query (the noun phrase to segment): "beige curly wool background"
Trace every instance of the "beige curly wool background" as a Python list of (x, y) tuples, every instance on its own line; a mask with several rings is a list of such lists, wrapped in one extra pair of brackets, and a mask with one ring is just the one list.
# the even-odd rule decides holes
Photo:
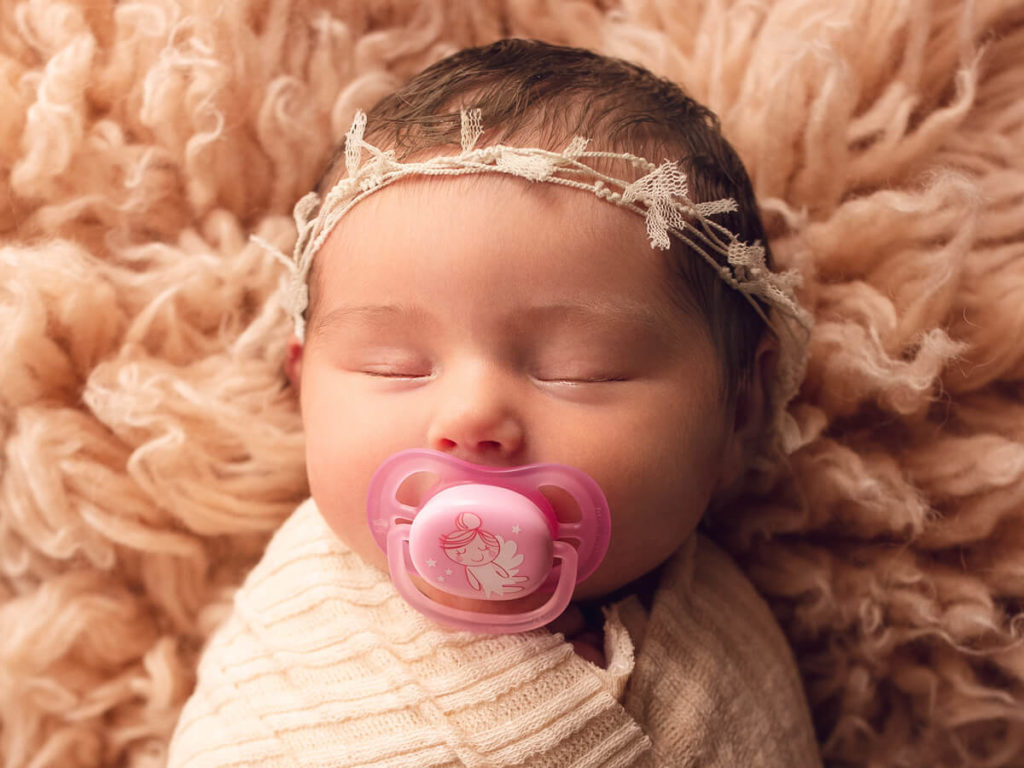
[(1024, 766), (1024, 5), (1018, 0), (598, 0), (594, 2), (427, 0), (206, 0), (3, 0), (0, 11), (0, 757), (4, 766), (159, 766), (179, 708), (191, 689), (198, 651), (269, 535), (306, 494), (297, 403), (280, 370), (289, 326), (274, 296), (281, 269), (247, 239), (254, 232), (287, 249), (295, 233), (288, 214), (354, 115), (418, 69), (460, 47), (515, 34), (580, 45), (638, 61), (675, 80), (715, 110), (753, 175), (780, 262), (805, 270), (804, 297), (818, 319), (807, 380), (794, 409), (806, 441), (793, 457), (794, 478), (738, 506), (720, 536), (770, 600), (798, 653), (826, 759), (833, 766)]

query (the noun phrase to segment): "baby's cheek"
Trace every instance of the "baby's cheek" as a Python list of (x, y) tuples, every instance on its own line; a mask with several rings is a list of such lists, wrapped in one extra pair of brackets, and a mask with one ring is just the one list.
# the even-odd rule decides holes
[(344, 445), (314, 442), (307, 449), (307, 464), (311, 493), (323, 517), (336, 536), (366, 562), (384, 570), (387, 568), (385, 556), (372, 537), (367, 520), (366, 504), (369, 480), (379, 463), (372, 457), (346, 450)]
[(675, 552), (692, 533), (695, 527), (694, 520), (699, 519), (700, 510), (692, 510), (676, 496), (670, 493), (646, 493), (636, 488), (630, 498), (617, 495), (609, 498), (612, 526), (608, 553), (594, 574), (576, 588), (576, 599), (588, 599), (601, 597), (624, 587), (655, 569)]

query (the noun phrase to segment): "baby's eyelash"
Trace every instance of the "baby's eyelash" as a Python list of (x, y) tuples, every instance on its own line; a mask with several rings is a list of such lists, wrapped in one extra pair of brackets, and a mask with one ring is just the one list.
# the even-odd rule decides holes
[(423, 378), (431, 375), (429, 372), (425, 373), (400, 372), (390, 371), (362, 370), (362, 373), (371, 377), (384, 378)]
[[(403, 380), (427, 379), (434, 375), (434, 370), (425, 368), (398, 368), (365, 366), (358, 368), (357, 372), (368, 377), (384, 379)], [(534, 375), (533, 380), (545, 384), (573, 386), (591, 384), (602, 384), (628, 381), (630, 377), (626, 376), (609, 374), (610, 375), (571, 376)]]
[(585, 384), (596, 383), (609, 383), (626, 381), (627, 377), (617, 376), (598, 376), (594, 377), (565, 377), (543, 378), (538, 378), (538, 380), (547, 383)]

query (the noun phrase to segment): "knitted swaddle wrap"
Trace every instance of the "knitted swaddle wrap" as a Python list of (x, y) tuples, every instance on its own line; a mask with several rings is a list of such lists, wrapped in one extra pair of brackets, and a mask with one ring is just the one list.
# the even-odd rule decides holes
[(577, 657), (561, 636), (542, 630), (512, 635), (483, 635), (445, 630), (416, 613), (398, 596), (385, 573), (365, 564), (330, 532), (312, 501), (305, 502), (275, 536), (264, 557), (237, 594), (232, 616), (215, 634), (200, 663), (198, 686), (179, 720), (168, 764), (174, 768), (235, 765), (282, 766), (602, 766), (780, 766), (800, 768), (820, 765), (806, 704), (791, 653), (767, 608), (732, 562), (705, 539), (692, 539), (668, 565), (649, 614), (635, 597), (607, 609), (605, 670)]

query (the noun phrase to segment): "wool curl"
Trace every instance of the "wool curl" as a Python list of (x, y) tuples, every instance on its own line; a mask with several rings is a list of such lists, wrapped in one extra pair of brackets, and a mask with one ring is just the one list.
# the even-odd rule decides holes
[(1024, 9), (1018, 0), (725, 0), (721, 1), (390, 0), (378, 3), (272, 0), (219, 3), (191, 0), (22, 0), (0, 4), (0, 615), (0, 760), (6, 766), (163, 766), (170, 731), (193, 685), (198, 653), (274, 529), (307, 493), (298, 405), (282, 371), (289, 327), (276, 296), (281, 270), (247, 240), (252, 233), (289, 250), (295, 237), (289, 208), (309, 187), (354, 114), (433, 61), (460, 48), (515, 34), (587, 47), (644, 64), (713, 108), (750, 171), (780, 265), (805, 272), (804, 299), (817, 318), (806, 382), (792, 407), (802, 442), (771, 487), (749, 492), (720, 517), (716, 534), (768, 599), (796, 651), (826, 762), (829, 766), (1019, 766), (1024, 764), (1024, 526), (1024, 152)]

